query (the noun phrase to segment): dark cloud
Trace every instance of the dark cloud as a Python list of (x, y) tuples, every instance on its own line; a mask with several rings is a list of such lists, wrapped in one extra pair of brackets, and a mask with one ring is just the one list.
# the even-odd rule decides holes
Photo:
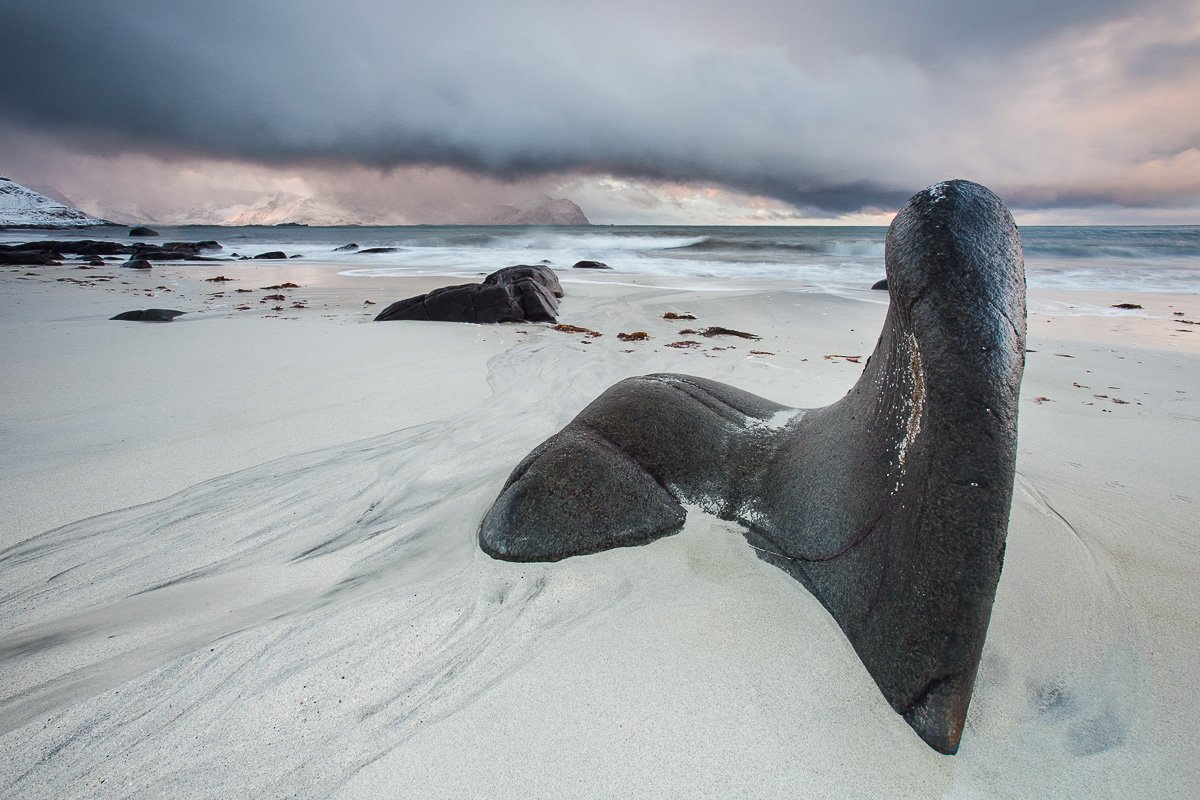
[[(1078, 129), (1057, 120), (1081, 117), (1071, 98), (1114, 91), (1139, 92), (1138, 80), (1187, 85), (1200, 69), (1195, 57), (1197, 36), (1162, 42), (1197, 21), (1185, 3), (1127, 0), (975, 2), (763, 2), (740, 6), (703, 0), (603, 4), (443, 2), (421, 5), (380, 0), (166, 3), (158, 0), (31, 2), (0, 0), (7, 66), (0, 76), (0, 115), (8, 124), (72, 139), (79, 148), (238, 159), (269, 164), (445, 165), (510, 180), (549, 173), (599, 173), (682, 182), (712, 182), (830, 213), (895, 206), (921, 184), (960, 174), (1011, 187), (1043, 186), (1047, 172), (1063, 169), (1059, 153), (1079, 150)], [(1089, 37), (1111, 25), (1143, 25), (1166, 27), (1109, 72), (1093, 74), (1081, 64)], [(1200, 124), (1193, 109), (1156, 132), (1139, 132), (1120, 152), (1129, 169), (1197, 139)], [(1072, 187), (1066, 194), (1113, 200), (1116, 177), (1094, 187)], [(1173, 192), (1200, 192), (1200, 176), (1195, 176)]]

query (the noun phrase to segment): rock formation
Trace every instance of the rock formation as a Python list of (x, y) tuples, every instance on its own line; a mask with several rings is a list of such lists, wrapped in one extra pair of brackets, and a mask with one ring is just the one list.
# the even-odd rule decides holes
[(617, 383), (519, 464), (482, 522), (478, 540), (485, 553), (511, 561), (549, 561), (652, 541), (682, 528), (685, 501), (742, 524), (746, 538), (762, 557), (805, 584), (838, 622), (888, 702), (932, 748), (949, 755), (958, 749), (1003, 559), (1014, 474), (1019, 386), (1024, 364), (1025, 288), (1020, 238), (1008, 210), (989, 189), (963, 180), (935, 185), (911, 198), (892, 223), (887, 236), (886, 263), (891, 302), (880, 339), (857, 384), (836, 404), (808, 411), (794, 410), (714, 381), (683, 375), (649, 375)]

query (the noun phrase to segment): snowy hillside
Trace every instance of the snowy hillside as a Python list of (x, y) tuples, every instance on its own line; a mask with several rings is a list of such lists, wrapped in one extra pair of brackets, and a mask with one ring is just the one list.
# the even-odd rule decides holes
[(8, 179), (0, 176), (0, 227), (37, 227), (54, 228), (83, 227), (109, 224), (103, 220), (92, 218), (77, 209), (73, 208)]

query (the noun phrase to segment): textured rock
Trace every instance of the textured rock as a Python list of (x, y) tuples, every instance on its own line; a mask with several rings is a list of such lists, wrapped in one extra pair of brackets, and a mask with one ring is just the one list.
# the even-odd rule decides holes
[(520, 279), (531, 279), (541, 284), (557, 298), (563, 297), (564, 293), (557, 275), (551, 268), (543, 265), (517, 265), (499, 270), (484, 278), (483, 283), (489, 285), (512, 283)]
[(959, 744), (1003, 558), (1014, 476), (1018, 392), (1023, 369), (1025, 329), (1024, 271), (1019, 233), (998, 197), (976, 183), (953, 181), (931, 187), (911, 198), (888, 229), (886, 263), (892, 299), (879, 341), (857, 385), (837, 404), (809, 411), (794, 410), (714, 381), (682, 375), (649, 375), (617, 383), (519, 464), (482, 522), (478, 539), (485, 553), (511, 561), (547, 561), (647, 542), (679, 530), (685, 520), (681, 502), (694, 503), (738, 523), (761, 557), (786, 571), (808, 588), (836, 619), (886, 699), (933, 749), (952, 754)]
[(110, 318), (112, 320), (153, 322), (170, 322), (176, 317), (186, 313), (182, 311), (167, 309), (143, 309), (141, 310), (134, 310), (121, 313)]

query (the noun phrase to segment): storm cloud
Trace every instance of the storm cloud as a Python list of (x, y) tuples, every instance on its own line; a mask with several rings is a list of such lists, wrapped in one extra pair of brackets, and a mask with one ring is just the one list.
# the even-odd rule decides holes
[(36, 3), (1, 1), (7, 67), (0, 77), (0, 118), (13, 134), (47, 136), (47, 145), (82, 152), (151, 153), (164, 160), (210, 158), (302, 169), (448, 167), (505, 181), (544, 175), (605, 175), (664, 182), (713, 184), (828, 214), (896, 207), (911, 191), (937, 179), (964, 175), (991, 184), (1018, 205), (1034, 208), (1099, 205), (1188, 206), (1200, 203), (1200, 15), (1192, 2), (1104, 0), (1050, 4), (1035, 2), (761, 2), (746, 5), (668, 0), (577, 5), (519, 0), (505, 4), (460, 0), (421, 4), (377, 0), (172, 3), (145, 0)]

